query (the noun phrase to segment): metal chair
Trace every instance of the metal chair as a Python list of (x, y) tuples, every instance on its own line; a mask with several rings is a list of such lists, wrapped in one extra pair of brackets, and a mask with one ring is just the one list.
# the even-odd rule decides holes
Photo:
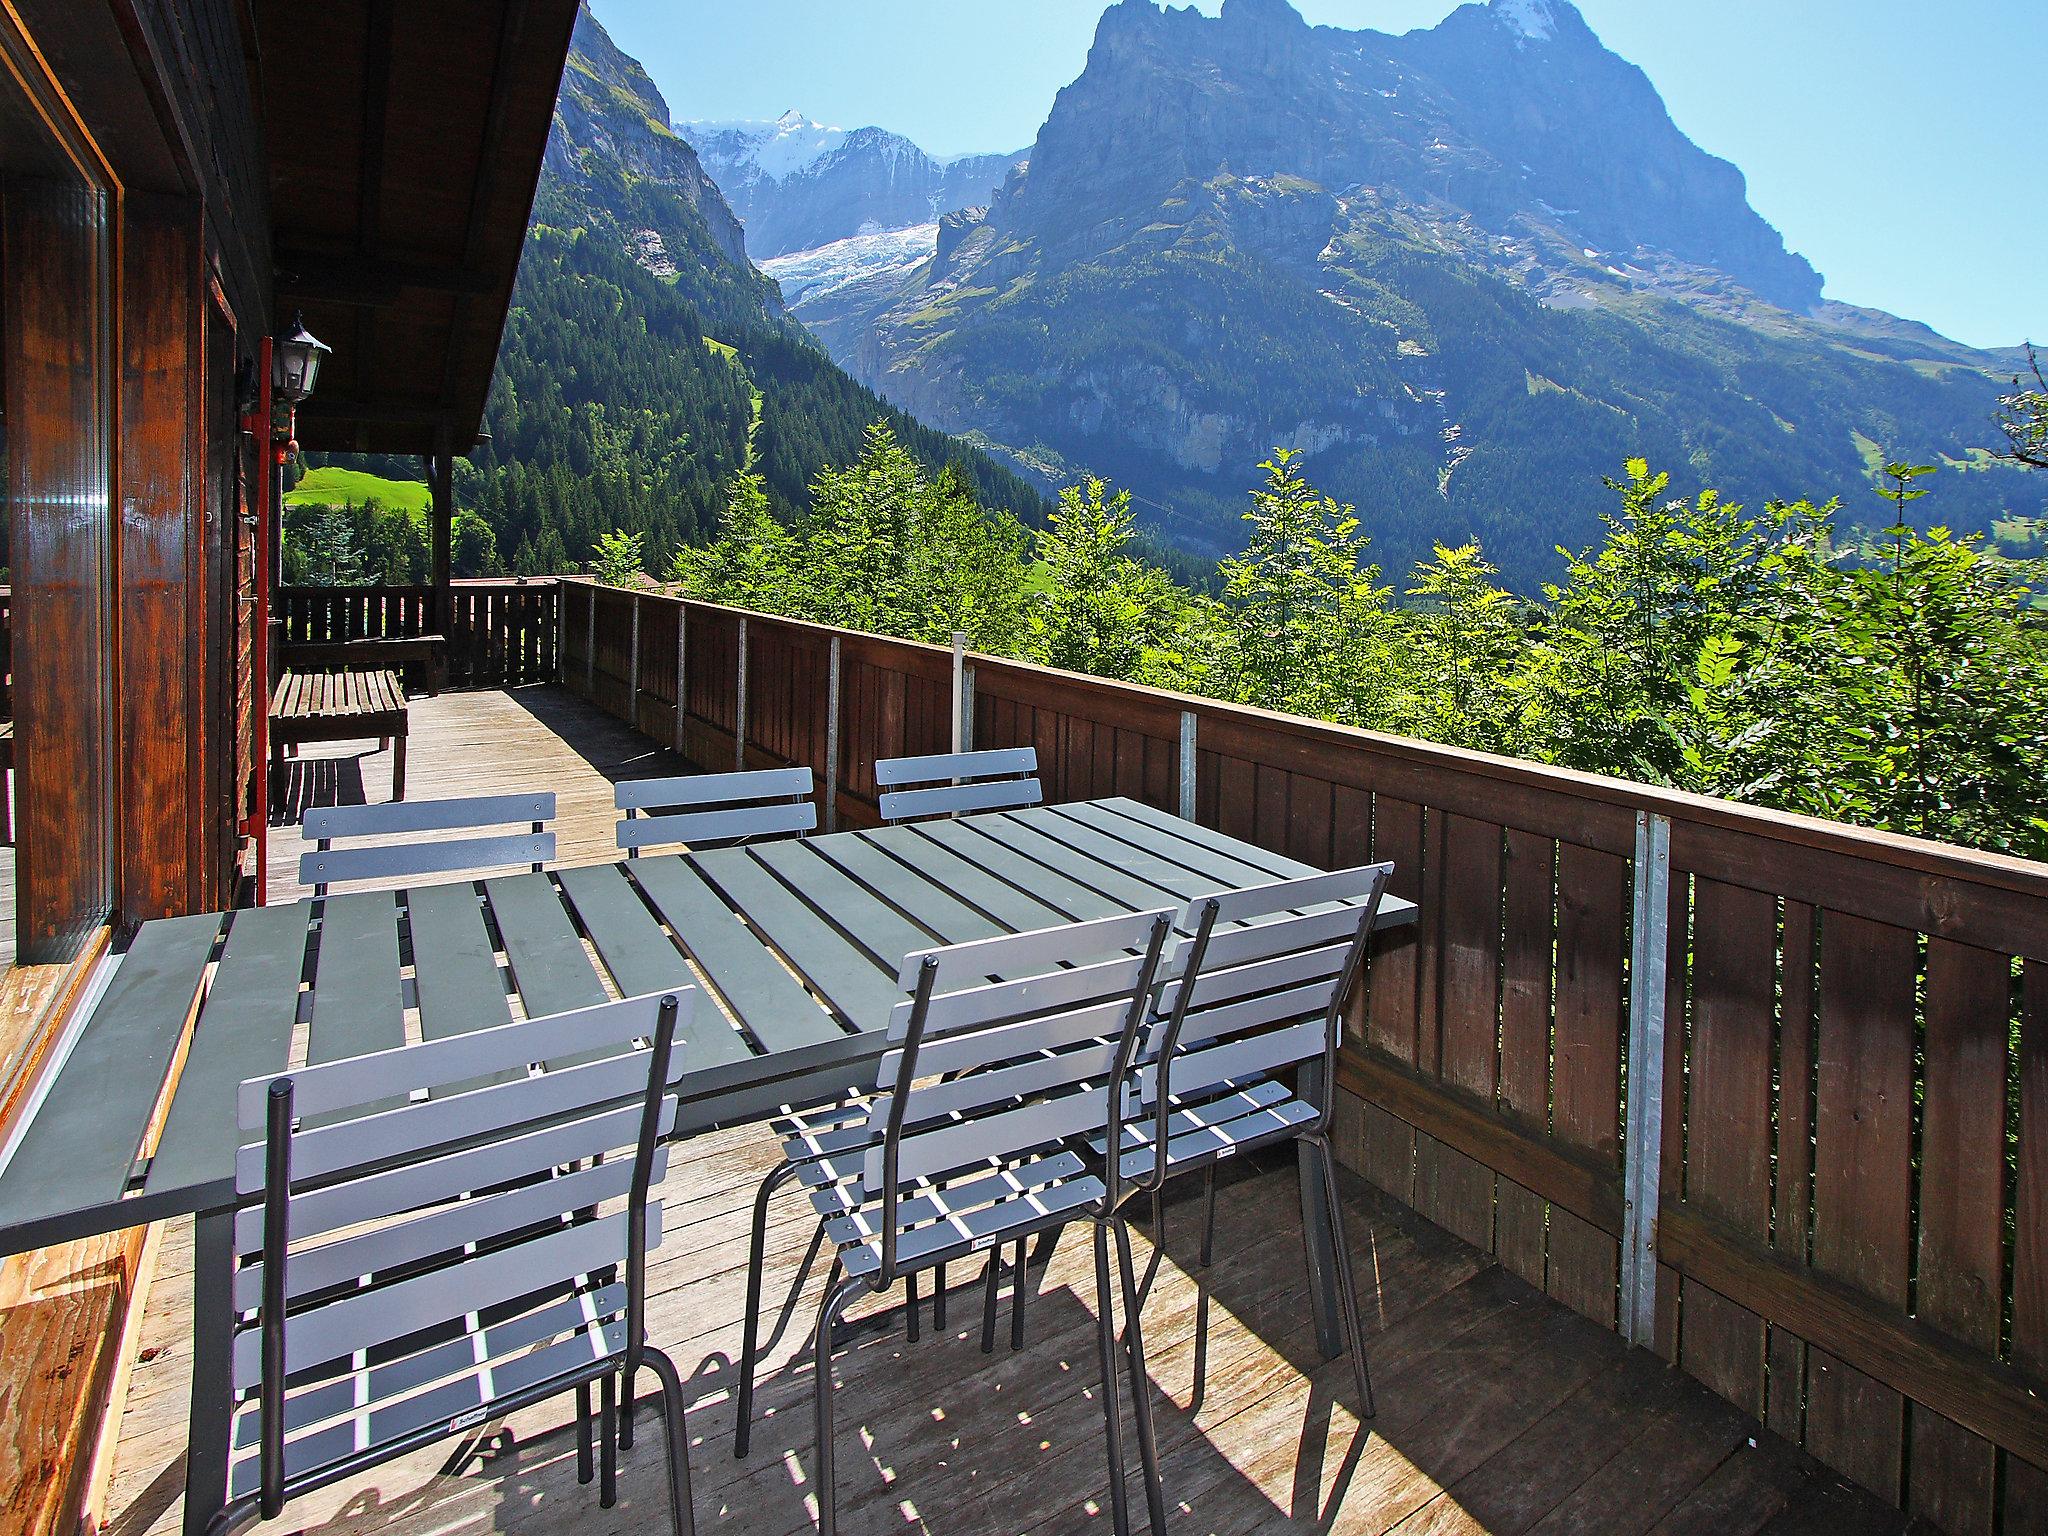
[(676, 1536), (693, 1532), (681, 1381), (673, 1362), (644, 1341), (646, 1253), (662, 1239), (661, 1209), (648, 1192), (665, 1174), (682, 1060), (672, 1047), (697, 998), (691, 987), (319, 1065), (240, 1085), (239, 1126), (262, 1137), (239, 1149), (237, 1194), (262, 1199), (236, 1216), (230, 1501), (210, 1527), (219, 1533), (278, 1515), (292, 1498), (568, 1390), (578, 1394), (578, 1481), (592, 1480), (591, 1385), (601, 1387), (601, 1504), (616, 1503), (616, 1446), (629, 1444), (635, 1377), (644, 1365), (659, 1379), (667, 1437), (666, 1465)]
[[(1142, 1112), (1121, 1128), (1122, 1169), (1133, 1190), (1151, 1195), (1156, 1253), (1139, 1292), (1147, 1294), (1164, 1244), (1162, 1186), (1168, 1178), (1195, 1171), (1204, 1173), (1205, 1218), (1198, 1265), (1205, 1271), (1213, 1259), (1216, 1171), (1221, 1162), (1282, 1141), (1307, 1140), (1322, 1164), (1326, 1219), (1336, 1260), (1342, 1316), (1363, 1418), (1375, 1411), (1328, 1130), (1345, 1003), (1358, 979), (1393, 867), (1382, 863), (1197, 898), (1182, 912), (1179, 972), (1159, 990), (1153, 1040), (1138, 1071)], [(1315, 1066), (1292, 1087), (1282, 1075)], [(1098, 1157), (1113, 1141), (1104, 1136), (1092, 1141)]]
[(615, 807), (626, 813), (616, 825), (617, 845), (635, 859), (645, 847), (657, 844), (711, 845), (811, 832), (819, 825), (812, 770), (807, 765), (783, 769), (699, 775), (622, 782), (615, 787)]
[[(299, 879), (324, 897), (331, 883), (367, 880), (391, 880), (426, 874), (449, 874), (527, 863), (536, 873), (555, 856), (555, 835), (545, 825), (557, 815), (554, 792), (317, 808), (307, 811), (301, 826), (301, 837), (317, 846), (300, 858)], [(525, 824), (528, 831), (459, 838), (429, 837), (411, 841), (344, 848), (332, 847), (336, 839), (471, 831)]]
[[(750, 1438), (768, 1197), (793, 1177), (804, 1185), (837, 1253), (814, 1335), (819, 1531), (832, 1536), (836, 1527), (831, 1361), (839, 1318), (850, 1303), (945, 1264), (1086, 1221), (1094, 1228), (1099, 1334), (1113, 1513), (1119, 1536), (1129, 1531), (1116, 1355), (1127, 1351), (1135, 1385), (1146, 1378), (1130, 1237), (1119, 1211), (1127, 1193), (1122, 1165), (1091, 1169), (1072, 1144), (1093, 1129), (1116, 1139), (1135, 1100), (1134, 1064), (1149, 1026), (1149, 1000), (1171, 944), (1172, 911), (1163, 909), (912, 954), (898, 975), (909, 996), (893, 1010), (874, 1097), (814, 1134), (793, 1137), (757, 1195), (740, 1374), (736, 1455), (746, 1455)], [(1135, 1390), (1133, 1408), (1153, 1529), (1164, 1530), (1164, 1504), (1148, 1398)], [(1127, 1327), (1118, 1341), (1110, 1267), (1110, 1240), (1114, 1238)]]
[(886, 824), (937, 816), (1034, 806), (1043, 802), (1035, 748), (1023, 747), (951, 754), (878, 760), (875, 765), (876, 784), (885, 791), (879, 798), (879, 814)]

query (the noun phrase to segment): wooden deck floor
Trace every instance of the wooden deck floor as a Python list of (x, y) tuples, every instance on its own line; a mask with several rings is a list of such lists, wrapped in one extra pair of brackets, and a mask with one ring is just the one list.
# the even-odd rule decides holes
[[(619, 780), (688, 772), (691, 766), (575, 696), (550, 685), (517, 689), (445, 693), (411, 700), (407, 798), (413, 800), (549, 790), (557, 792), (557, 862), (570, 865), (618, 859), (612, 787)], [(295, 830), (306, 808), (321, 805), (387, 802), (391, 796), (392, 754), (369, 741), (307, 746), (303, 757), (289, 760), (285, 788), (273, 813), (268, 892), (271, 901), (288, 901), (312, 893), (296, 879), (299, 856), (307, 849)]]
[[(1219, 1259), (1203, 1289), (1189, 1277), (1198, 1219), (1192, 1197), (1170, 1207), (1166, 1261), (1145, 1316), (1174, 1532), (1629, 1533), (1886, 1532), (1904, 1522), (1748, 1422), (1706, 1390), (1544, 1297), (1464, 1245), (1345, 1175), (1351, 1240), (1359, 1267), (1380, 1414), (1361, 1434), (1345, 1364), (1318, 1361), (1306, 1312), (1293, 1178), (1283, 1162), (1227, 1182), (1219, 1207)], [(842, 1529), (853, 1534), (1107, 1531), (1089, 1244), (1075, 1233), (1061, 1246), (1031, 1307), (1026, 1350), (979, 1353), (977, 1287), (958, 1272), (947, 1333), (907, 1345), (900, 1329), (877, 1329), (839, 1354)], [(674, 1354), (687, 1379), (698, 1530), (789, 1536), (811, 1528), (810, 1371), (802, 1344), (824, 1277), (814, 1274), (794, 1322), (765, 1365), (754, 1452), (744, 1464), (731, 1456), (733, 1362), (738, 1352), (749, 1199), (775, 1148), (759, 1128), (694, 1141), (665, 1186), (667, 1241), (655, 1256), (649, 1333)], [(498, 1530), (532, 1536), (624, 1536), (668, 1529), (653, 1408), (622, 1465), (620, 1505), (608, 1512), (576, 1480), (565, 1400), (514, 1417), (509, 1442), (490, 1462), (447, 1473), (445, 1449), (399, 1461), (293, 1505), (275, 1530), (422, 1536)], [(166, 1240), (112, 1472), (110, 1536), (171, 1536), (178, 1528), (188, 1361), (189, 1227), (179, 1226)], [(771, 1233), (771, 1297), (789, 1284), (810, 1229), (796, 1202), (782, 1200)]]
[[(1192, 1277), (1196, 1202), (1183, 1195), (1168, 1223), (1167, 1254), (1145, 1320), (1175, 1535), (1301, 1531), (1446, 1536), (1456, 1533), (1874, 1533), (1906, 1530), (1904, 1520), (1758, 1428), (1709, 1392), (1513, 1278), (1474, 1250), (1346, 1174), (1349, 1226), (1367, 1317), (1379, 1416), (1361, 1432), (1345, 1363), (1318, 1360), (1306, 1307), (1294, 1180), (1285, 1162), (1239, 1172), (1222, 1192), (1217, 1263), (1201, 1285)], [(841, 1523), (847, 1534), (1107, 1531), (1106, 1482), (1094, 1347), (1092, 1256), (1078, 1233), (1061, 1247), (1032, 1304), (1026, 1350), (979, 1353), (977, 1286), (960, 1274), (947, 1332), (909, 1346), (899, 1327), (869, 1332), (839, 1354)], [(796, 1536), (814, 1525), (806, 1331), (824, 1276), (813, 1274), (793, 1323), (765, 1361), (753, 1456), (733, 1460), (733, 1363), (738, 1354), (750, 1195), (776, 1148), (758, 1126), (698, 1138), (677, 1155), (663, 1191), (668, 1239), (655, 1256), (648, 1328), (686, 1374), (698, 1530)], [(445, 1447), (394, 1463), (295, 1504), (272, 1530), (434, 1536), (501, 1531), (530, 1536), (638, 1536), (668, 1528), (654, 1409), (622, 1464), (620, 1505), (606, 1512), (576, 1479), (566, 1400), (515, 1416), (493, 1459), (447, 1471)], [(611, 781), (678, 769), (678, 762), (578, 700), (546, 688), (419, 700), (413, 712), (413, 797), (553, 787), (560, 798), (561, 857), (569, 863), (611, 858)], [(107, 1506), (110, 1536), (171, 1536), (180, 1526), (189, 1363), (190, 1224), (166, 1228), (112, 1461)], [(388, 796), (389, 757), (340, 747), (303, 760), (292, 776), (299, 803)], [(776, 1205), (767, 1293), (778, 1298), (793, 1277), (810, 1225), (787, 1197)], [(297, 897), (295, 840), (280, 829), (273, 852), (272, 897)]]

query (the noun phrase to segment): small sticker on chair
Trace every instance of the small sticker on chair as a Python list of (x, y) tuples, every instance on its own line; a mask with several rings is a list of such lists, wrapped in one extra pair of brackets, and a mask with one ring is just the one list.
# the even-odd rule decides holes
[(996, 1246), (1003, 1240), (1000, 1233), (981, 1236), (973, 1239), (970, 1248), (970, 1252), (980, 1252)]
[(446, 1433), (456, 1434), (485, 1422), (488, 1416), (487, 1409), (480, 1407), (456, 1416), (448, 1422)]

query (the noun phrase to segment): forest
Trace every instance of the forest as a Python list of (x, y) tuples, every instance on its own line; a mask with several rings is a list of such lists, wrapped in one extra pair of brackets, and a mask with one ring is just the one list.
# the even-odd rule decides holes
[[(1801, 499), (1747, 509), (1714, 493), (1673, 497), (1668, 475), (1635, 458), (1602, 491), (1600, 542), (1559, 553), (1563, 574), (1532, 600), (1508, 592), (1480, 545), (1441, 546), (1406, 572), (1386, 573), (1372, 560), (1370, 516), (1319, 491), (1294, 453), (1275, 451), (1245, 509), (1246, 548), (1218, 563), (1212, 589), (1193, 588), (1141, 557), (1129, 496), (1093, 478), (1068, 488), (1042, 527), (984, 505), (957, 470), (931, 472), (879, 422), (853, 461), (818, 473), (803, 517), (785, 525), (759, 472), (734, 474), (711, 541), (674, 552), (654, 573), (692, 597), (934, 643), (963, 631), (975, 649), (1074, 670), (2027, 856), (2048, 854), (2037, 786), (2048, 752), (2048, 638), (2033, 606), (2048, 568), (1940, 524), (1938, 471), (1906, 462), (1885, 465), (1880, 502)], [(2047, 391), (2014, 389), (2004, 416), (2014, 462), (2042, 464)], [(615, 585), (648, 581), (646, 536), (622, 528), (599, 537), (594, 572)]]

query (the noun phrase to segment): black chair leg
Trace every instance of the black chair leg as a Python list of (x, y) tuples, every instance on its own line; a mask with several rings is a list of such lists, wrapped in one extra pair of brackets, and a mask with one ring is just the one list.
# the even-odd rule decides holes
[(642, 1359), (655, 1373), (660, 1384), (667, 1445), (667, 1468), (675, 1536), (695, 1536), (691, 1483), (688, 1462), (688, 1439), (680, 1375), (672, 1360), (659, 1350), (645, 1349)]
[(920, 1339), (920, 1294), (917, 1275), (913, 1274), (905, 1277), (906, 1301), (906, 1341), (914, 1345)]
[(617, 1381), (614, 1375), (608, 1374), (602, 1378), (600, 1389), (599, 1459), (600, 1507), (607, 1509), (615, 1507), (617, 1500)]
[(1025, 1309), (1031, 1282), (1026, 1239), (1020, 1238), (1016, 1243), (1013, 1285), (1011, 1331), (1011, 1349), (1015, 1353), (1023, 1348), (1025, 1340)]
[(579, 1484), (588, 1485), (595, 1476), (591, 1393), (587, 1382), (576, 1387), (577, 1417), (577, 1479)]
[(819, 1513), (818, 1536), (836, 1536), (836, 1476), (833, 1442), (833, 1388), (831, 1360), (838, 1318), (846, 1306), (869, 1289), (864, 1279), (848, 1278), (829, 1291), (821, 1307), (814, 1342), (816, 1458), (816, 1476)]
[(1145, 1482), (1149, 1518), (1154, 1536), (1165, 1536), (1166, 1520), (1163, 1486), (1150, 1400), (1151, 1390), (1144, 1354), (1141, 1320), (1142, 1303), (1135, 1277), (1128, 1226), (1119, 1219), (1112, 1219), (1126, 1312), (1126, 1335), (1130, 1357), (1133, 1412)]
[(1106, 1443), (1110, 1474), (1110, 1497), (1115, 1536), (1130, 1536), (1128, 1503), (1122, 1447), (1118, 1357), (1122, 1351), (1117, 1339), (1107, 1222), (1098, 1220), (1094, 1225), (1094, 1251), (1097, 1287), (1098, 1337)]
[(933, 1324), (935, 1331), (943, 1332), (947, 1325), (947, 1280), (946, 1265), (940, 1264), (935, 1267), (934, 1276)]
[(1000, 1256), (1002, 1251), (999, 1247), (991, 1250), (984, 1276), (984, 1288), (981, 1351), (985, 1355), (993, 1353), (994, 1348), (998, 1295), (1001, 1267)]
[(763, 1276), (768, 1203), (777, 1188), (795, 1175), (794, 1165), (784, 1162), (771, 1171), (758, 1188), (754, 1203), (741, 1359), (737, 1392), (735, 1440), (735, 1458), (743, 1458), (748, 1454), (751, 1432), (754, 1379), (759, 1354), (758, 1329)]
[(634, 1372), (623, 1371), (620, 1378), (619, 1445), (622, 1452), (633, 1448), (635, 1392)]
[(1200, 1267), (1205, 1270), (1213, 1264), (1213, 1256), (1217, 1201), (1217, 1163), (1211, 1162), (1205, 1171), (1205, 1208), (1204, 1229), (1199, 1259)]
[(1336, 1259), (1342, 1315), (1363, 1419), (1371, 1419), (1377, 1415), (1366, 1356), (1352, 1263), (1345, 1233), (1334, 1157), (1327, 1139), (1315, 1142), (1322, 1165), (1331, 1240)]

